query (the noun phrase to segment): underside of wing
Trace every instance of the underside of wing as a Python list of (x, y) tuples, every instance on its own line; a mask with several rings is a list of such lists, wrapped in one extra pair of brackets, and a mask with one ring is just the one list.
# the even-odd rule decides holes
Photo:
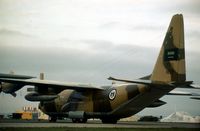
[[(20, 89), (24, 86), (23, 84), (19, 84), (7, 83), (3, 81), (0, 80), (0, 92), (2, 92), (10, 94), (14, 96), (15, 98), (16, 94), (15, 92)], [(36, 77), (24, 75), (7, 74), (0, 73), (0, 79), (10, 79), (23, 80), (35, 78)]]
[(0, 78), (7, 78), (20, 79), (26, 79), (37, 78), (33, 76), (22, 75), (8, 74), (6, 74), (0, 73)]
[(174, 90), (170, 92), (166, 95), (176, 95), (189, 96), (200, 96), (200, 94), (188, 92), (182, 91), (176, 91)]

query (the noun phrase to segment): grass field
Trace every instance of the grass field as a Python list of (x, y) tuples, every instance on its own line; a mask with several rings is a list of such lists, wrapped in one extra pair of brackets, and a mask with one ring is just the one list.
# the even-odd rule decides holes
[(147, 128), (63, 128), (65, 127), (57, 128), (1, 128), (0, 126), (0, 131), (199, 131), (199, 129), (195, 129), (183, 128), (184, 129), (180, 128), (149, 128), (151, 129)]

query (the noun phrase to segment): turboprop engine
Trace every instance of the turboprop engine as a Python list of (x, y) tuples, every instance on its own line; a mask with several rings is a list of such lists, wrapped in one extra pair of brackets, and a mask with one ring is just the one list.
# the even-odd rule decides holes
[[(16, 96), (16, 93), (15, 92), (23, 87), (25, 85), (19, 84), (15, 84), (7, 82), (0, 82), (0, 92), (2, 92), (10, 94), (14, 96)], [(11, 78), (16, 79), (28, 79), (35, 78), (35, 77), (23, 75), (17, 75), (13, 74), (13, 72), (10, 73), (12, 74), (6, 74), (0, 73), (0, 78), (4, 79), (8, 79), (6, 78), (11, 79), (9, 78), (13, 79)]]
[(16, 96), (15, 92), (23, 87), (23, 85), (15, 84), (8, 83), (2, 82), (0, 84), (0, 91), (5, 93), (10, 94), (14, 96)]

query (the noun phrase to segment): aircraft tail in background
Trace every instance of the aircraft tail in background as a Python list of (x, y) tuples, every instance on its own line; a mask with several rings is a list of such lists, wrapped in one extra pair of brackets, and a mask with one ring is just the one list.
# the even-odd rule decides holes
[(185, 82), (186, 78), (185, 59), (184, 37), (184, 27), (183, 18), (182, 14), (177, 14), (172, 17), (172, 18), (169, 26), (164, 40), (158, 57), (154, 68), (152, 74), (150, 78), (150, 80), (154, 81), (165, 82), (167, 83), (172, 82)]

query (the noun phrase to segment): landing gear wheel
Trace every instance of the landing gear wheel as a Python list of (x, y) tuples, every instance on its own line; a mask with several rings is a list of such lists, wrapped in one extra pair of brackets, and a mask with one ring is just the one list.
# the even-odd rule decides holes
[(102, 123), (107, 124), (116, 124), (118, 120), (116, 119), (101, 119)]
[(72, 122), (75, 123), (86, 123), (87, 122), (87, 118), (72, 118)]
[(0, 82), (0, 94), (2, 91), (2, 86)]
[(80, 118), (80, 123), (87, 123), (87, 118), (82, 118), (81, 120)]
[(50, 117), (49, 122), (56, 122), (57, 121), (57, 117)]

